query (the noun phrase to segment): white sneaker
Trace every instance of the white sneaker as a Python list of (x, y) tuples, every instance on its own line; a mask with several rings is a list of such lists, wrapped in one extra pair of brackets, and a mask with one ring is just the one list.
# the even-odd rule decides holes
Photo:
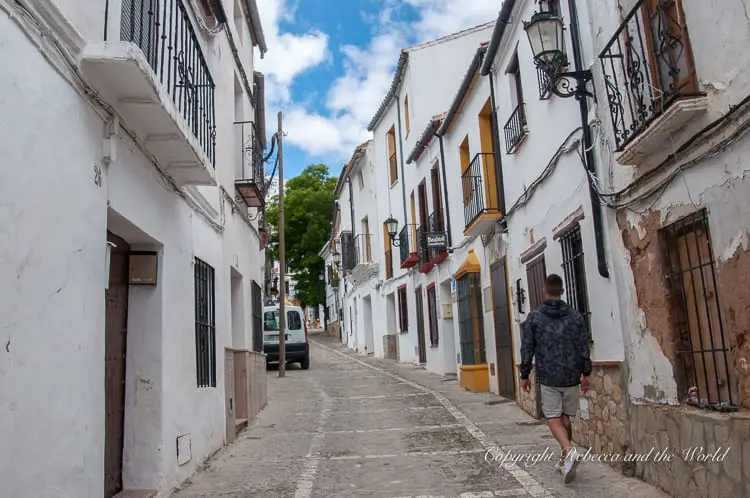
[(558, 459), (555, 463), (554, 468), (555, 472), (559, 472), (562, 473), (562, 465)]
[(561, 471), (564, 477), (565, 485), (571, 482), (575, 479), (577, 468), (581, 459), (576, 449), (572, 448), (566, 457), (564, 464), (562, 466)]

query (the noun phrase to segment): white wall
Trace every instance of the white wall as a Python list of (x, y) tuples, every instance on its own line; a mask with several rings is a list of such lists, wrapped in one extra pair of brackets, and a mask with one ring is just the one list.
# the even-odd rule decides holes
[[(434, 42), (430, 42), (407, 49), (409, 58), (404, 78), (396, 97), (386, 110), (373, 132), (378, 199), (378, 210), (381, 222), (391, 215), (399, 221), (399, 230), (407, 223), (420, 223), (411, 219), (410, 194), (414, 191), (418, 210), (418, 184), (425, 180), (429, 213), (435, 210), (432, 200), (430, 170), (440, 157), (437, 139), (433, 140), (428, 149), (416, 163), (405, 164), (406, 160), (431, 118), (448, 110), (471, 59), (481, 43), (489, 41), (494, 24), (490, 23)], [(380, 298), (382, 302), (403, 284), (407, 284), (408, 331), (399, 335), (400, 362), (419, 362), (418, 350), (417, 317), (415, 289), (422, 287), (425, 341), (428, 370), (441, 374), (457, 372), (453, 347), (440, 339), (438, 347), (430, 348), (429, 321), (427, 313), (427, 286), (450, 278), (449, 263), (443, 263), (426, 274), (419, 273), (417, 268), (401, 270), (400, 247), (392, 247), (394, 278), (384, 282), (380, 290)], [(386, 133), (395, 123), (396, 129), (397, 152), (399, 181), (391, 187), (389, 178)], [(410, 126), (408, 133), (404, 121), (403, 102), (408, 95)], [(397, 105), (400, 105), (402, 142), (399, 138)], [(439, 337), (443, 337), (446, 320), (439, 318)], [(460, 193), (460, 182), (452, 183), (448, 176), (449, 189), (457, 189)], [(374, 335), (376, 344), (381, 343), (384, 330)], [(394, 326), (398, 327), (398, 301), (395, 297), (396, 313)], [(441, 296), (437, 291), (438, 317), (440, 313)], [(385, 280), (385, 266), (381, 265), (381, 278)], [(454, 194), (442, 192), (443, 197)], [(443, 187), (441, 175), (441, 192)], [(403, 153), (403, 169), (401, 163)]]
[[(25, 119), (0, 119), (0, 136), (7, 137), (0, 151), (0, 196), (5, 200), (0, 208), (0, 342), (7, 347), (0, 358), (1, 439), (0, 476), (9, 495), (98, 497), (102, 495), (104, 451), (104, 407), (105, 252), (107, 227), (136, 248), (159, 252), (158, 286), (130, 288), (123, 477), (125, 488), (167, 490), (192, 474), (200, 463), (223, 444), (225, 435), (223, 350), (232, 344), (231, 266), (242, 275), (244, 302), (244, 344), (251, 344), (251, 280), (262, 284), (262, 258), (258, 236), (221, 197), (218, 188), (204, 189), (216, 213), (191, 207), (169, 186), (130, 138), (116, 137), (117, 160), (105, 168), (102, 156), (103, 119), (56, 72), (5, 13), (0, 11), (0, 45), (4, 46), (3, 65), (13, 69), (0, 76), (0, 103), (4, 116), (21, 116)], [(196, 389), (193, 278), (193, 258), (198, 256), (216, 269), (216, 388)], [(230, 193), (234, 182), (234, 121), (233, 58), (218, 58), (218, 52), (229, 53), (225, 38), (207, 44), (217, 88), (217, 178)], [(59, 3), (84, 39), (101, 40), (103, 26), (96, 26), (100, 8), (68, 1)], [(192, 459), (183, 466), (176, 465), (175, 438), (188, 433), (192, 442)], [(101, 186), (96, 185), (96, 167), (101, 169)], [(217, 231), (206, 222), (207, 217), (224, 230)]]

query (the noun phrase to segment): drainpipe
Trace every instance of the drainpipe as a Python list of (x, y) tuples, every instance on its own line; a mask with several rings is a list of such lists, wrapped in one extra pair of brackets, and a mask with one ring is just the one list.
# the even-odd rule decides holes
[(489, 72), (488, 77), (490, 85), (490, 93), (492, 109), (492, 118), (494, 131), (493, 136), (493, 144), (495, 151), (494, 155), (495, 167), (495, 172), (496, 190), (498, 197), (499, 207), (503, 217), (501, 222), (504, 233), (508, 229), (506, 213), (503, 172), (499, 136), (499, 125), (495, 95), (493, 72)]
[[(591, 179), (588, 180), (592, 208), (595, 236), (595, 240), (599, 274), (604, 278), (609, 278), (604, 245), (602, 206), (597, 200), (598, 198)], [(579, 102), (583, 133), (583, 143), (586, 159), (586, 167), (592, 174), (596, 175), (591, 129), (588, 123), (588, 103), (586, 97), (580, 97)], [(568, 0), (571, 21), (571, 34), (575, 71), (579, 72), (583, 70), (581, 43), (575, 0)]]
[(452, 239), (450, 219), (450, 214), (446, 173), (446, 169), (443, 138), (441, 135), (437, 135), (439, 140), (439, 144), (441, 161), (441, 168), (443, 184), (445, 207), (447, 238), (447, 244), (448, 248), (452, 248)]
[(353, 197), (353, 193), (351, 181), (351, 177), (347, 177), (346, 182), (348, 183), (350, 210), (351, 221), (352, 243), (355, 236), (355, 221), (354, 214)]
[(398, 124), (399, 142), (398, 144), (400, 160), (401, 172), (400, 182), (402, 187), (403, 206), (404, 218), (404, 225), (408, 224), (407, 211), (407, 206), (405, 184), (404, 169), (403, 146), (400, 105), (400, 94), (395, 96), (396, 98), (397, 118)]

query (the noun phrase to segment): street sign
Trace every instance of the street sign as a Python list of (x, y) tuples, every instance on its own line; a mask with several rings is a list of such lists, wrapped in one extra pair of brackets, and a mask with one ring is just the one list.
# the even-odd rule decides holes
[(428, 248), (443, 248), (447, 247), (447, 237), (446, 233), (426, 233), (427, 243)]

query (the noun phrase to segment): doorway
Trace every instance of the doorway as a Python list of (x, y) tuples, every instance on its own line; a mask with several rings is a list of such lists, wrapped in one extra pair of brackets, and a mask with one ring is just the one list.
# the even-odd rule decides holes
[(109, 498), (123, 490), (122, 471), (124, 439), (125, 390), (127, 336), (129, 259), (130, 247), (125, 240), (107, 231), (107, 242), (111, 247), (108, 287), (105, 291), (105, 439), (104, 466), (104, 497)]
[(418, 352), (419, 364), (426, 364), (425, 326), (424, 313), (422, 286), (420, 286), (415, 290), (416, 302), (416, 307), (418, 342)]
[(374, 333), (373, 328), (374, 324), (373, 320), (372, 303), (371, 297), (369, 295), (363, 299), (363, 311), (364, 315), (363, 317), (364, 321), (363, 325), (365, 334), (365, 354), (374, 354)]
[(510, 322), (510, 311), (508, 295), (507, 274), (507, 261), (504, 256), (500, 261), (491, 266), (491, 282), (497, 364), (499, 395), (509, 399), (516, 399), (515, 364), (513, 350), (512, 332)]

